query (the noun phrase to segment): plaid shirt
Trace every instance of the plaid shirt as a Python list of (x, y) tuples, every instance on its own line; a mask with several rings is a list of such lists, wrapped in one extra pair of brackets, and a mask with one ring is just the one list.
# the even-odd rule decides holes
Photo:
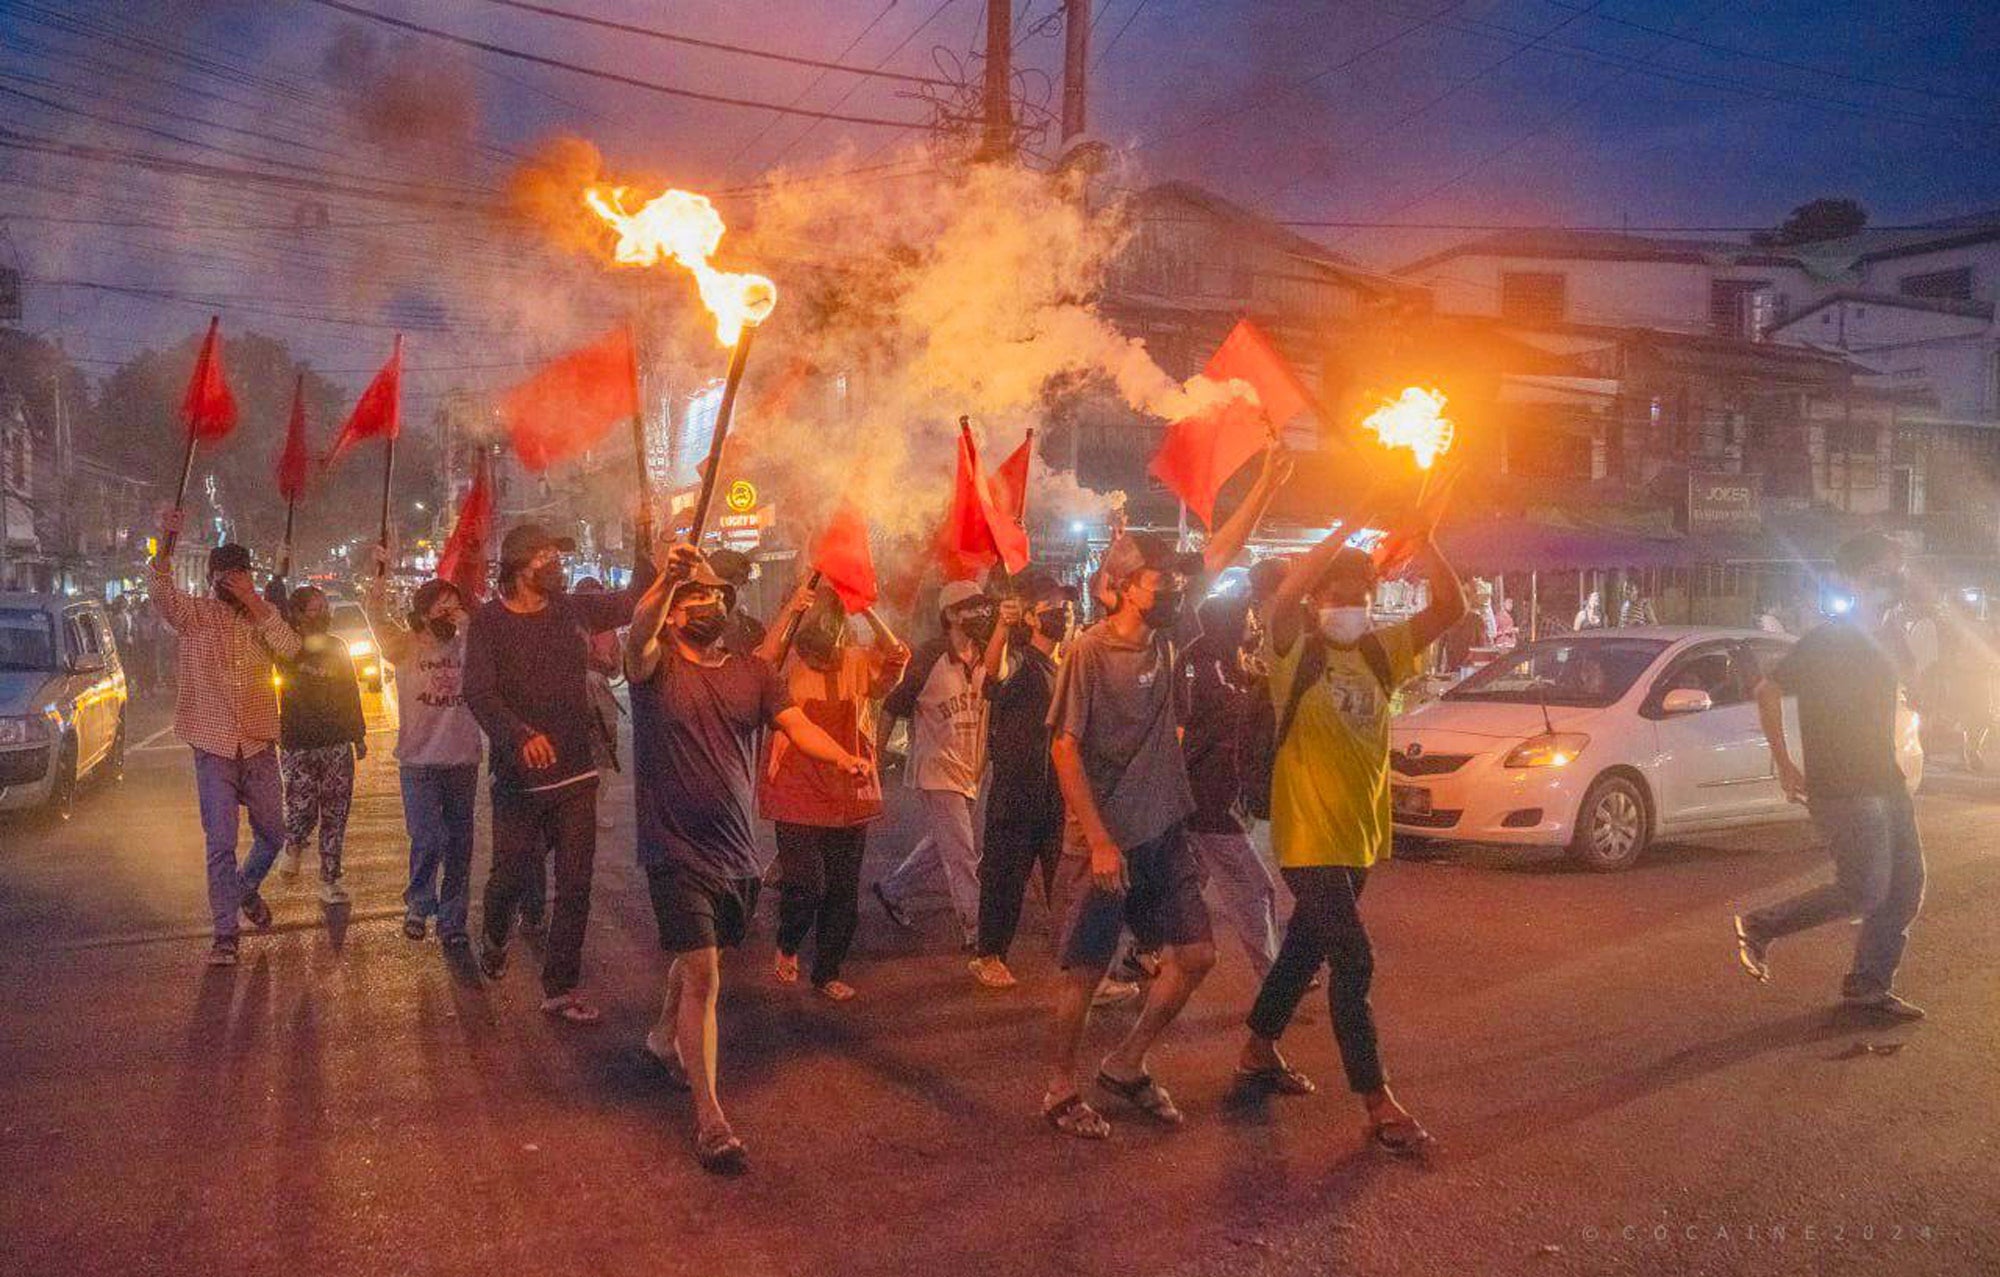
[(170, 564), (154, 564), (151, 576), (151, 600), (163, 622), (178, 636), (176, 663), (177, 687), (173, 728), (178, 739), (199, 750), (229, 758), (249, 757), (274, 744), (279, 734), (278, 704), (273, 681), (273, 658), (287, 659), (298, 654), (301, 640), (274, 609), (262, 622), (251, 623), (222, 598), (190, 597), (176, 589)]

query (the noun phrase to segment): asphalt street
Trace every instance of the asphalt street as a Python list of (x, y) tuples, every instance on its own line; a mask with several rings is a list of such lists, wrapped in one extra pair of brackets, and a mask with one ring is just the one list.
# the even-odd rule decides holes
[[(572, 1028), (541, 1016), (532, 960), (488, 985), (398, 931), (406, 851), (387, 733), (363, 765), (346, 852), (354, 904), (329, 916), (308, 888), (271, 890), (276, 927), (246, 939), (239, 969), (209, 971), (200, 844), (188, 759), (155, 704), (136, 710), (129, 778), (86, 794), (72, 823), (0, 822), (0, 1273), (26, 1274), (954, 1274), (2000, 1274), (2000, 981), (1994, 973), (2000, 786), (1940, 774), (1919, 799), (1931, 884), (1902, 985), (1932, 1016), (1916, 1028), (1882, 1028), (1829, 1010), (1853, 933), (1837, 925), (1777, 949), (1775, 982), (1758, 987), (1734, 965), (1730, 914), (1820, 878), (1826, 865), (1802, 826), (1743, 833), (1660, 850), (1627, 874), (1591, 876), (1538, 855), (1465, 852), (1382, 868), (1364, 901), (1379, 954), (1375, 1004), (1395, 1085), (1439, 1139), (1420, 1163), (1365, 1152), (1320, 1005), (1291, 1032), (1286, 1049), (1323, 1087), (1316, 1098), (1260, 1101), (1236, 1094), (1230, 1078), (1253, 983), (1234, 941), (1154, 1064), (1191, 1118), (1182, 1133), (1154, 1131), (1106, 1100), (1117, 1133), (1103, 1146), (1056, 1138), (1037, 1115), (1049, 973), (1046, 916), (1033, 904), (1012, 994), (975, 989), (939, 915), (916, 937), (893, 930), (869, 904), (848, 976), (863, 996), (840, 1007), (770, 980), (770, 919), (725, 965), (723, 1096), (752, 1154), (749, 1176), (718, 1181), (693, 1164), (688, 1111), (639, 1049), (664, 970), (633, 854), (630, 787), (613, 782), (600, 847), (585, 979), (607, 1009), (602, 1025)], [(911, 837), (901, 810), (875, 832), (866, 877), (877, 877)], [(1130, 1013), (1110, 1012), (1098, 1027), (1107, 1042)]]

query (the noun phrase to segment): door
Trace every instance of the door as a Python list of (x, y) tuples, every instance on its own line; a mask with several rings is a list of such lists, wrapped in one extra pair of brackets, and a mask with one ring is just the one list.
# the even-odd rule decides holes
[[(1675, 657), (1657, 678), (1639, 712), (1654, 721), (1658, 752), (1657, 769), (1664, 825), (1695, 825), (1755, 818), (1771, 808), (1783, 806), (1753, 696), (1754, 686), (1740, 642), (1718, 640), (1697, 644)], [(1710, 709), (1668, 716), (1663, 705), (1669, 691), (1694, 690), (1708, 694)]]
[(107, 676), (101, 636), (87, 610), (79, 608), (67, 613), (64, 629), (71, 659), (65, 683), (65, 698), (73, 717), (77, 754), (77, 773), (80, 777), (93, 767), (109, 742), (105, 721), (105, 699), (99, 686)]

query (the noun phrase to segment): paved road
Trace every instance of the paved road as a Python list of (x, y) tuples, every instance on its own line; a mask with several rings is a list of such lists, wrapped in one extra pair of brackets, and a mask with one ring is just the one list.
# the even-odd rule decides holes
[[(1156, 1064), (1192, 1117), (1180, 1135), (1122, 1122), (1109, 1146), (1056, 1141), (1035, 1119), (1047, 971), (1044, 919), (1033, 913), (1020, 992), (977, 993), (939, 926), (915, 942), (869, 914), (850, 973), (864, 998), (840, 1009), (768, 982), (769, 930), (731, 960), (725, 1004), (725, 1096), (753, 1152), (750, 1177), (717, 1182), (690, 1162), (685, 1101), (666, 1092), (635, 1046), (655, 1006), (661, 965), (630, 850), (630, 794), (611, 798), (617, 827), (603, 838), (587, 966), (607, 1023), (577, 1031), (539, 1016), (531, 962), (485, 986), (397, 932), (403, 845), (385, 736), (363, 771), (348, 849), (355, 908), (329, 919), (306, 891), (274, 898), (279, 923), (232, 973), (206, 971), (200, 852), (185, 754), (171, 745), (138, 751), (124, 786), (89, 794), (71, 825), (0, 824), (0, 1274), (454, 1274), (514, 1271), (669, 1274), (1146, 1274), (1999, 1273), (2000, 987), (1994, 968), (1996, 792), (1946, 777), (1920, 803), (1933, 883), (1905, 985), (1934, 1015), (1916, 1030), (1859, 1027), (1827, 1012), (1851, 933), (1838, 927), (1779, 951), (1777, 983), (1760, 989), (1736, 972), (1725, 934), (1731, 910), (1813, 879), (1822, 864), (1800, 829), (1769, 831), (1668, 850), (1623, 876), (1585, 876), (1533, 857), (1475, 854), (1384, 869), (1367, 897), (1380, 955), (1377, 1006), (1397, 1083), (1442, 1140), (1424, 1165), (1363, 1154), (1320, 1007), (1288, 1046), (1328, 1089), (1317, 1099), (1246, 1103), (1227, 1084), (1251, 982), (1233, 947)], [(906, 837), (896, 821), (879, 836), (870, 876)]]

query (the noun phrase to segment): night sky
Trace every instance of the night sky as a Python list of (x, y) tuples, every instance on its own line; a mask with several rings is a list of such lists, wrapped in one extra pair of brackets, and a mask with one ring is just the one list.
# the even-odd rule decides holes
[[(1351, 0), (1099, 0), (1094, 41), (1092, 132), (1125, 151), (1129, 182), (1184, 177), (1280, 217), (1303, 220), (1744, 227), (1770, 225), (1813, 196), (1854, 195), (1884, 224), (1932, 219), (2000, 205), (2000, 6), (1975, 0), (1921, 4), (1608, 0)], [(134, 165), (132, 155), (284, 171), (337, 185), (357, 173), (489, 194), (542, 138), (567, 131), (596, 141), (611, 161), (708, 191), (756, 180), (774, 163), (795, 171), (882, 165), (919, 131), (772, 116), (761, 110), (688, 101), (402, 33), (308, 0), (0, 0), (0, 119), (14, 137), (117, 149), (108, 164), (0, 147), (0, 258), (30, 278), (27, 327), (62, 338), (96, 375), (142, 346), (193, 330), (210, 304), (254, 303), (244, 322), (284, 334), (322, 366), (358, 383), (394, 324), (439, 303), (419, 290), (343, 289), (341, 252), (297, 259), (278, 231), (309, 197), (229, 188)], [(915, 124), (928, 116), (915, 94), (953, 90), (831, 73), (593, 29), (483, 0), (352, 0), (353, 5), (518, 49), (712, 94)], [(985, 30), (978, 0), (548, 1), (552, 6), (713, 40), (947, 80), (967, 79)], [(1017, 0), (1021, 94), (1033, 105), (1059, 107), (1059, 0)], [(1388, 267), (1466, 232), (1326, 227), (1306, 231), (1376, 266)], [(448, 345), (462, 369), (497, 341), (459, 308)], [(352, 209), (329, 196), (337, 225)]]

